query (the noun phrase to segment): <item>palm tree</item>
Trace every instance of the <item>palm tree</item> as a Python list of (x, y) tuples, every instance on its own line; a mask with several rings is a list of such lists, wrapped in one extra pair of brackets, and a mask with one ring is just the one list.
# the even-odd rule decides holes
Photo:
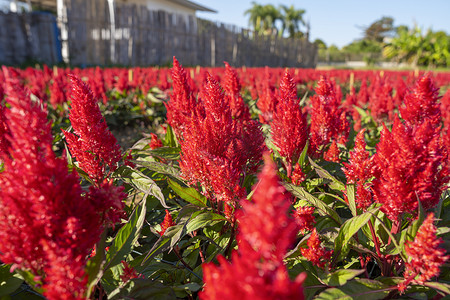
[(249, 23), (254, 29), (257, 33), (267, 35), (272, 35), (277, 34), (278, 30), (276, 26), (276, 21), (283, 19), (280, 12), (277, 8), (270, 4), (266, 5), (261, 5), (255, 2), (252, 2), (252, 7), (244, 12), (245, 15), (249, 15)]
[(284, 5), (280, 5), (280, 8), (283, 12), (282, 25), (282, 29), (281, 34), (283, 34), (286, 30), (290, 38), (299, 37), (304, 36), (300, 29), (300, 25), (306, 26), (303, 16), (306, 10), (301, 9), (297, 9), (292, 5), (288, 7)]

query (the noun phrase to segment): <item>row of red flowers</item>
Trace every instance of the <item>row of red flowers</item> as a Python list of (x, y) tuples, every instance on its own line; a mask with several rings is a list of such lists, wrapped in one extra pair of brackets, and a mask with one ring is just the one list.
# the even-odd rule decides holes
[[(3, 69), (2, 93), (6, 102), (0, 106), (0, 158), (1, 162), (0, 259), (36, 290), (50, 299), (80, 299), (88, 297), (152, 297), (162, 291), (174, 297), (213, 299), (291, 299), (373, 295), (379, 298), (424, 292), (428, 297), (450, 294), (447, 271), (440, 272), (448, 258), (437, 234), (446, 235), (449, 173), (450, 93), (441, 94), (435, 84), (449, 85), (449, 74), (427, 74), (419, 78), (407, 72), (360, 72), (265, 69), (233, 69), (227, 63), (224, 69), (190, 69), (191, 76), (175, 59), (169, 79), (168, 70), (145, 69), (102, 69), (71, 70), (75, 75), (67, 76), (68, 70)], [(100, 111), (97, 101), (108, 102), (109, 91), (114, 89), (123, 94), (147, 91), (157, 84), (164, 90), (171, 85), (170, 100), (166, 103), (168, 128), (162, 142), (155, 134), (136, 143), (131, 150), (122, 151)], [(69, 151), (62, 157), (57, 157), (52, 149), (53, 138), (46, 110), (47, 97), (53, 106), (69, 101), (71, 128), (63, 131)], [(314, 94), (301, 99), (298, 95), (307, 91)], [(435, 224), (440, 217), (442, 226), (438, 230)], [(265, 166), (257, 179), (264, 158)]]

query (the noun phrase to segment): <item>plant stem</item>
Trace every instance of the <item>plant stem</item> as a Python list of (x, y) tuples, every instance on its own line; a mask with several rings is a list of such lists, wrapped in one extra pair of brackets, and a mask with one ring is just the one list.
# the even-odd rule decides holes
[(378, 255), (380, 259), (382, 256), (380, 249), (380, 248), (377, 236), (373, 226), (372, 220), (369, 220), (368, 224), (371, 232), (375, 247), (377, 255)]

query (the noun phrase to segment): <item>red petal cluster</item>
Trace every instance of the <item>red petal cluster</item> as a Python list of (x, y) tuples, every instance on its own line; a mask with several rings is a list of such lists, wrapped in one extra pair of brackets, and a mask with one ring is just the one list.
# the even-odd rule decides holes
[(164, 146), (162, 142), (155, 133), (151, 133), (151, 140), (149, 144), (150, 149), (156, 149)]
[(265, 123), (267, 124), (271, 122), (274, 111), (277, 106), (278, 100), (275, 93), (275, 87), (271, 84), (269, 68), (267, 66), (265, 69), (265, 75), (262, 84), (261, 92), (258, 100), (256, 104), (261, 111), (259, 118), (261, 123)]
[(11, 146), (7, 152), (0, 154), (4, 164), (4, 170), (0, 175), (0, 240), (0, 258), (4, 263), (11, 264), (15, 267), (31, 270), (36, 276), (42, 276), (44, 295), (50, 299), (82, 299), (86, 288), (87, 278), (84, 269), (87, 256), (99, 237), (101, 229), (101, 224), (94, 207), (88, 198), (81, 196), (83, 192), (79, 183), (79, 178), (76, 173), (69, 174), (65, 158), (56, 158), (52, 150), (51, 124), (47, 121), (47, 113), (43, 110), (40, 102), (33, 103), (29, 95), (11, 79), (7, 79), (7, 98), (10, 108), (5, 111), (6, 121), (10, 130), (8, 137)]
[(333, 83), (324, 77), (321, 77), (316, 88), (316, 94), (311, 98), (312, 104), (310, 134), (310, 146), (309, 150), (312, 155), (318, 157), (324, 152), (326, 146), (335, 139), (338, 143), (344, 144), (346, 143), (349, 131), (349, 124), (346, 118), (345, 111), (340, 107), (341, 103), (340, 99), (337, 98), (335, 89)]
[(288, 71), (286, 71), (280, 83), (280, 95), (276, 109), (273, 115), (273, 119), (271, 127), (273, 142), (278, 149), (281, 156), (286, 157), (286, 168), (288, 172), (288, 176), (290, 176), (293, 164), (297, 163), (299, 157), (306, 144), (308, 137), (308, 129), (306, 117), (306, 114), (303, 114), (297, 96), (297, 87)]
[(244, 121), (232, 118), (231, 111), (219, 84), (211, 75), (207, 73), (207, 78), (202, 93), (202, 104), (204, 108), (204, 116), (197, 116), (191, 119), (183, 134), (183, 138), (180, 142), (182, 151), (180, 165), (183, 176), (193, 184), (199, 182), (208, 193), (214, 193), (216, 199), (227, 202), (239, 199), (243, 196), (242, 192), (238, 193), (241, 180), (243, 176), (254, 171), (261, 157), (264, 146), (264, 138), (258, 124), (254, 121)]
[(426, 120), (428, 120), (437, 127), (440, 127), (441, 123), (441, 117), (440, 106), (438, 102), (439, 96), (439, 88), (436, 87), (430, 75), (429, 74), (419, 79), (413, 91), (405, 96), (404, 101), (404, 106), (400, 108), (401, 115), (407, 124), (412, 124), (416, 125), (422, 123)]
[(302, 285), (304, 278), (302, 273), (293, 283), (289, 278), (286, 268), (283, 263), (283, 257), (295, 238), (297, 226), (294, 220), (288, 217), (288, 212), (291, 202), (284, 189), (278, 182), (275, 165), (270, 159), (266, 157), (266, 164), (260, 176), (260, 181), (253, 197), (253, 202), (244, 202), (242, 211), (238, 212), (239, 229), (238, 239), (239, 251), (232, 254), (231, 264), (223, 256), (218, 256), (219, 266), (209, 263), (203, 265), (203, 269), (205, 286), (200, 295), (200, 299), (304, 299)]
[(165, 217), (163, 221), (160, 226), (161, 226), (161, 230), (158, 233), (162, 236), (169, 227), (176, 225), (172, 218), (172, 217), (168, 210), (166, 208), (165, 213), (166, 211)]
[(434, 213), (430, 213), (420, 227), (413, 242), (407, 242), (405, 249), (408, 259), (405, 263), (405, 270), (404, 275), (405, 281), (400, 284), (399, 289), (404, 290), (407, 285), (412, 281), (422, 284), (439, 275), (441, 266), (450, 258), (450, 256), (446, 255), (446, 250), (438, 246), (443, 243), (442, 239), (436, 237), (437, 227), (433, 224), (434, 220)]
[(304, 206), (299, 206), (293, 214), (296, 221), (299, 226), (299, 231), (303, 234), (314, 229), (315, 219), (313, 215), (315, 209), (314, 207)]
[(224, 75), (223, 88), (224, 88), (226, 97), (228, 97), (228, 100), (233, 118), (244, 120), (249, 120), (250, 118), (249, 108), (244, 102), (240, 94), (241, 89), (241, 85), (238, 78), (236, 71), (226, 62), (224, 62), (225, 66), (226, 66)]
[(173, 58), (172, 79), (173, 91), (170, 100), (166, 105), (167, 113), (166, 115), (168, 124), (172, 127), (179, 141), (182, 133), (185, 129), (185, 127), (196, 114), (196, 110), (197, 102), (191, 90), (186, 72), (175, 57)]
[(415, 88), (409, 95), (405, 96), (405, 106), (402, 110), (405, 120), (405, 125), (396, 117), (391, 133), (385, 127), (382, 132), (375, 157), (375, 174), (376, 178), (373, 183), (373, 189), (376, 201), (383, 204), (382, 210), (393, 220), (399, 219), (402, 213), (406, 212), (415, 214), (418, 206), (418, 198), (426, 209), (434, 207), (438, 202), (441, 194), (449, 180), (446, 155), (441, 136), (439, 107), (437, 103), (438, 93), (433, 83), (429, 77), (425, 77), (419, 80)]
[(377, 76), (373, 82), (370, 87), (371, 90), (369, 100), (369, 108), (372, 116), (375, 121), (380, 123), (384, 121), (392, 121), (393, 117), (394, 105), (394, 101), (392, 95), (392, 87), (390, 83), (383, 77)]
[(356, 198), (355, 200), (359, 208), (365, 209), (372, 203), (369, 180), (373, 177), (373, 171), (374, 163), (373, 156), (369, 159), (369, 154), (366, 150), (366, 143), (364, 137), (365, 129), (362, 129), (356, 137), (354, 150), (350, 151), (350, 156), (349, 163), (343, 163), (345, 168), (342, 168), (346, 176), (348, 184), (355, 184), (357, 189), (356, 192)]
[(301, 168), (300, 164), (297, 163), (295, 166), (294, 170), (291, 177), (291, 182), (296, 185), (298, 185), (303, 182), (306, 178), (306, 176), (303, 172)]
[(398, 220), (403, 213), (416, 213), (419, 199), (426, 210), (436, 205), (448, 179), (445, 168), (440, 168), (444, 163), (444, 151), (440, 139), (440, 133), (432, 126), (431, 122), (426, 121), (419, 126), (413, 127), (402, 124), (400, 120), (396, 117), (391, 133), (384, 125), (375, 157), (375, 165), (373, 187), (374, 196), (376, 201), (383, 204), (382, 211), (386, 213), (391, 220)]
[(340, 160), (339, 156), (340, 152), (337, 144), (335, 140), (333, 140), (329, 148), (324, 154), (324, 159), (331, 162), (336, 162), (337, 164)]
[(125, 261), (122, 260), (121, 262), (124, 268), (123, 270), (123, 274), (121, 276), (120, 274), (120, 279), (125, 283), (132, 279), (141, 277), (133, 267), (129, 266), (129, 264)]
[(8, 142), (7, 136), (9, 133), (9, 131), (6, 120), (5, 113), (6, 108), (2, 105), (1, 100), (0, 103), (0, 153), (6, 153), (8, 149), (9, 145), (9, 140)]
[(308, 248), (302, 248), (301, 251), (302, 255), (313, 264), (323, 269), (328, 264), (333, 253), (333, 250), (327, 250), (321, 246), (321, 242), (317, 233), (316, 227), (314, 228), (307, 242)]
[(101, 113), (96, 100), (94, 98), (89, 86), (80, 79), (72, 75), (70, 77), (72, 84), (72, 101), (69, 116), (74, 133), (64, 131), (69, 149), (71, 153), (79, 163), (79, 167), (89, 175), (97, 184), (103, 181), (107, 173), (107, 166), (109, 166), (109, 170), (113, 171), (122, 157), (121, 151), (116, 139), (109, 130), (105, 120)]

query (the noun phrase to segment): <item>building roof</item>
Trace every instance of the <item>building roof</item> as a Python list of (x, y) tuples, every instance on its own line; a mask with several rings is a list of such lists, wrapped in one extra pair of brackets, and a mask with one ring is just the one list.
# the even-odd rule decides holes
[(186, 7), (197, 10), (198, 11), (203, 11), (217, 13), (217, 11), (201, 5), (196, 3), (192, 1), (184, 0), (167, 0), (169, 1)]
[[(217, 11), (207, 7), (188, 0), (167, 0), (167, 1), (190, 8), (195, 10), (200, 11), (210, 12), (217, 13)], [(36, 4), (46, 8), (55, 9), (56, 7), (56, 0), (30, 0), (31, 4)], [(19, 0), (22, 2), (28, 2), (25, 0)]]

